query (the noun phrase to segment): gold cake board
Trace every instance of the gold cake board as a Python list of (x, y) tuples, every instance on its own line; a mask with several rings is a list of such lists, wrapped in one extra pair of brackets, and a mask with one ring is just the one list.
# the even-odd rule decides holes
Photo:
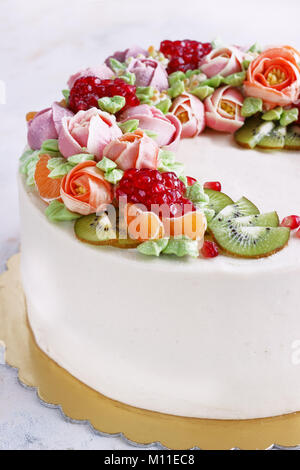
[(39, 397), (48, 404), (60, 405), (65, 415), (74, 420), (88, 420), (96, 430), (109, 434), (122, 433), (127, 439), (140, 444), (147, 444), (158, 442), (170, 449), (189, 449), (195, 447), (208, 450), (219, 450), (236, 448), (243, 449), (266, 449), (275, 444), (283, 446), (296, 446), (300, 444), (300, 412), (271, 418), (248, 420), (212, 420), (180, 417), (158, 413), (132, 407), (110, 399), (91, 389), (73, 377), (45, 355), (37, 346), (27, 320), (25, 299), (20, 279), (19, 269), (20, 255), (16, 255), (8, 261), (8, 270), (0, 276), (0, 338), (6, 347), (6, 360), (7, 364), (18, 369), (20, 382), (28, 386), (37, 388)]

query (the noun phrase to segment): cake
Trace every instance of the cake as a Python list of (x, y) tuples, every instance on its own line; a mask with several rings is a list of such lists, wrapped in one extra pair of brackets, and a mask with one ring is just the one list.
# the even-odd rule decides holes
[(261, 51), (256, 44), (249, 49), (194, 41), (163, 41), (159, 50), (134, 47), (110, 56), (102, 65), (78, 72), (70, 78), (62, 101), (38, 113), (28, 113), (28, 145), (21, 158), (19, 182), (21, 223), (21, 269), (30, 325), (38, 345), (49, 357), (79, 380), (107, 397), (139, 408), (187, 417), (238, 420), (275, 416), (300, 411), (300, 377), (299, 373), (300, 325), (298, 290), (300, 266), (300, 198), (298, 183), (300, 176), (298, 110), (300, 75), (298, 52), (287, 45)]

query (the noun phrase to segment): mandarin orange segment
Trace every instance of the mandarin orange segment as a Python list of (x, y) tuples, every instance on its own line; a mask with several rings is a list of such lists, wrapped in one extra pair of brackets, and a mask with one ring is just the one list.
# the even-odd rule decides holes
[(125, 211), (125, 220), (128, 228), (128, 232), (129, 236), (133, 239), (142, 241), (158, 239), (163, 237), (165, 232), (164, 227), (161, 221), (157, 215), (153, 212), (143, 211), (133, 204), (127, 204)]
[(184, 236), (188, 237), (193, 240), (198, 239), (202, 239), (205, 233), (207, 226), (205, 215), (199, 211), (192, 211), (180, 217), (171, 218), (167, 218), (163, 219), (163, 224), (165, 229), (165, 233), (173, 237), (177, 237)]
[(60, 191), (62, 178), (52, 179), (54, 178), (49, 178), (50, 171), (47, 167), (48, 162), (51, 157), (46, 154), (42, 154), (39, 158), (36, 168), (34, 177), (37, 188), (39, 193), (41, 197), (47, 201), (51, 201), (60, 197)]

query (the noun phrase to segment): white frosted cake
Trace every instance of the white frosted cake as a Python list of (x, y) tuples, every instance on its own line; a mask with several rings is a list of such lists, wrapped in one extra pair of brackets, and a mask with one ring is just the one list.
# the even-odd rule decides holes
[[(143, 51), (137, 47), (115, 55), (99, 67), (78, 73), (69, 80), (70, 93), (65, 93), (67, 102), (58, 103), (36, 115), (29, 114), (28, 150), (22, 156), (19, 182), (22, 238), (21, 269), (29, 319), (37, 344), (51, 358), (78, 379), (106, 396), (135, 407), (183, 416), (214, 419), (247, 419), (273, 416), (300, 411), (300, 322), (298, 292), (300, 269), (300, 217), (291, 214), (300, 213), (298, 129), (298, 108), (294, 96), (288, 102), (267, 100), (249, 85), (255, 65), (267, 52), (212, 48), (204, 44), (199, 69), (193, 75), (186, 70), (196, 69), (194, 62), (178, 70), (169, 49)], [(112, 224), (108, 206), (121, 210), (120, 197), (128, 197), (119, 224)], [(170, 209), (168, 216), (154, 208), (157, 192)], [(92, 101), (91, 77), (103, 93), (97, 92), (98, 108)], [(111, 90), (116, 80), (131, 81), (131, 88)], [(291, 48), (278, 48), (286, 61)], [(300, 73), (290, 57), (297, 82)], [(267, 76), (269, 85), (274, 90), (274, 78)], [(166, 173), (173, 173), (172, 188)], [(182, 220), (180, 233), (173, 228)], [(119, 236), (126, 226), (126, 239)], [(146, 73), (151, 64), (151, 81)]]

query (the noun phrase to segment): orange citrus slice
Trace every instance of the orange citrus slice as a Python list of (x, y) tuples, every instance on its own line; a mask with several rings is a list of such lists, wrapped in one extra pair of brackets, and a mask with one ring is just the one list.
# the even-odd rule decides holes
[(176, 237), (185, 236), (193, 240), (202, 239), (205, 233), (207, 226), (206, 217), (202, 212), (198, 211), (191, 211), (180, 217), (170, 218), (164, 218), (163, 223), (166, 234), (172, 237)]
[(134, 204), (127, 204), (124, 212), (125, 220), (130, 238), (141, 241), (153, 240), (163, 238), (165, 233), (163, 224), (159, 218), (155, 213), (141, 210), (139, 207)]
[(37, 163), (34, 177), (37, 188), (39, 193), (42, 198), (48, 202), (52, 200), (60, 198), (60, 190), (62, 178), (52, 179), (54, 178), (49, 178), (50, 171), (47, 167), (48, 162), (51, 157), (46, 154), (41, 154)]

